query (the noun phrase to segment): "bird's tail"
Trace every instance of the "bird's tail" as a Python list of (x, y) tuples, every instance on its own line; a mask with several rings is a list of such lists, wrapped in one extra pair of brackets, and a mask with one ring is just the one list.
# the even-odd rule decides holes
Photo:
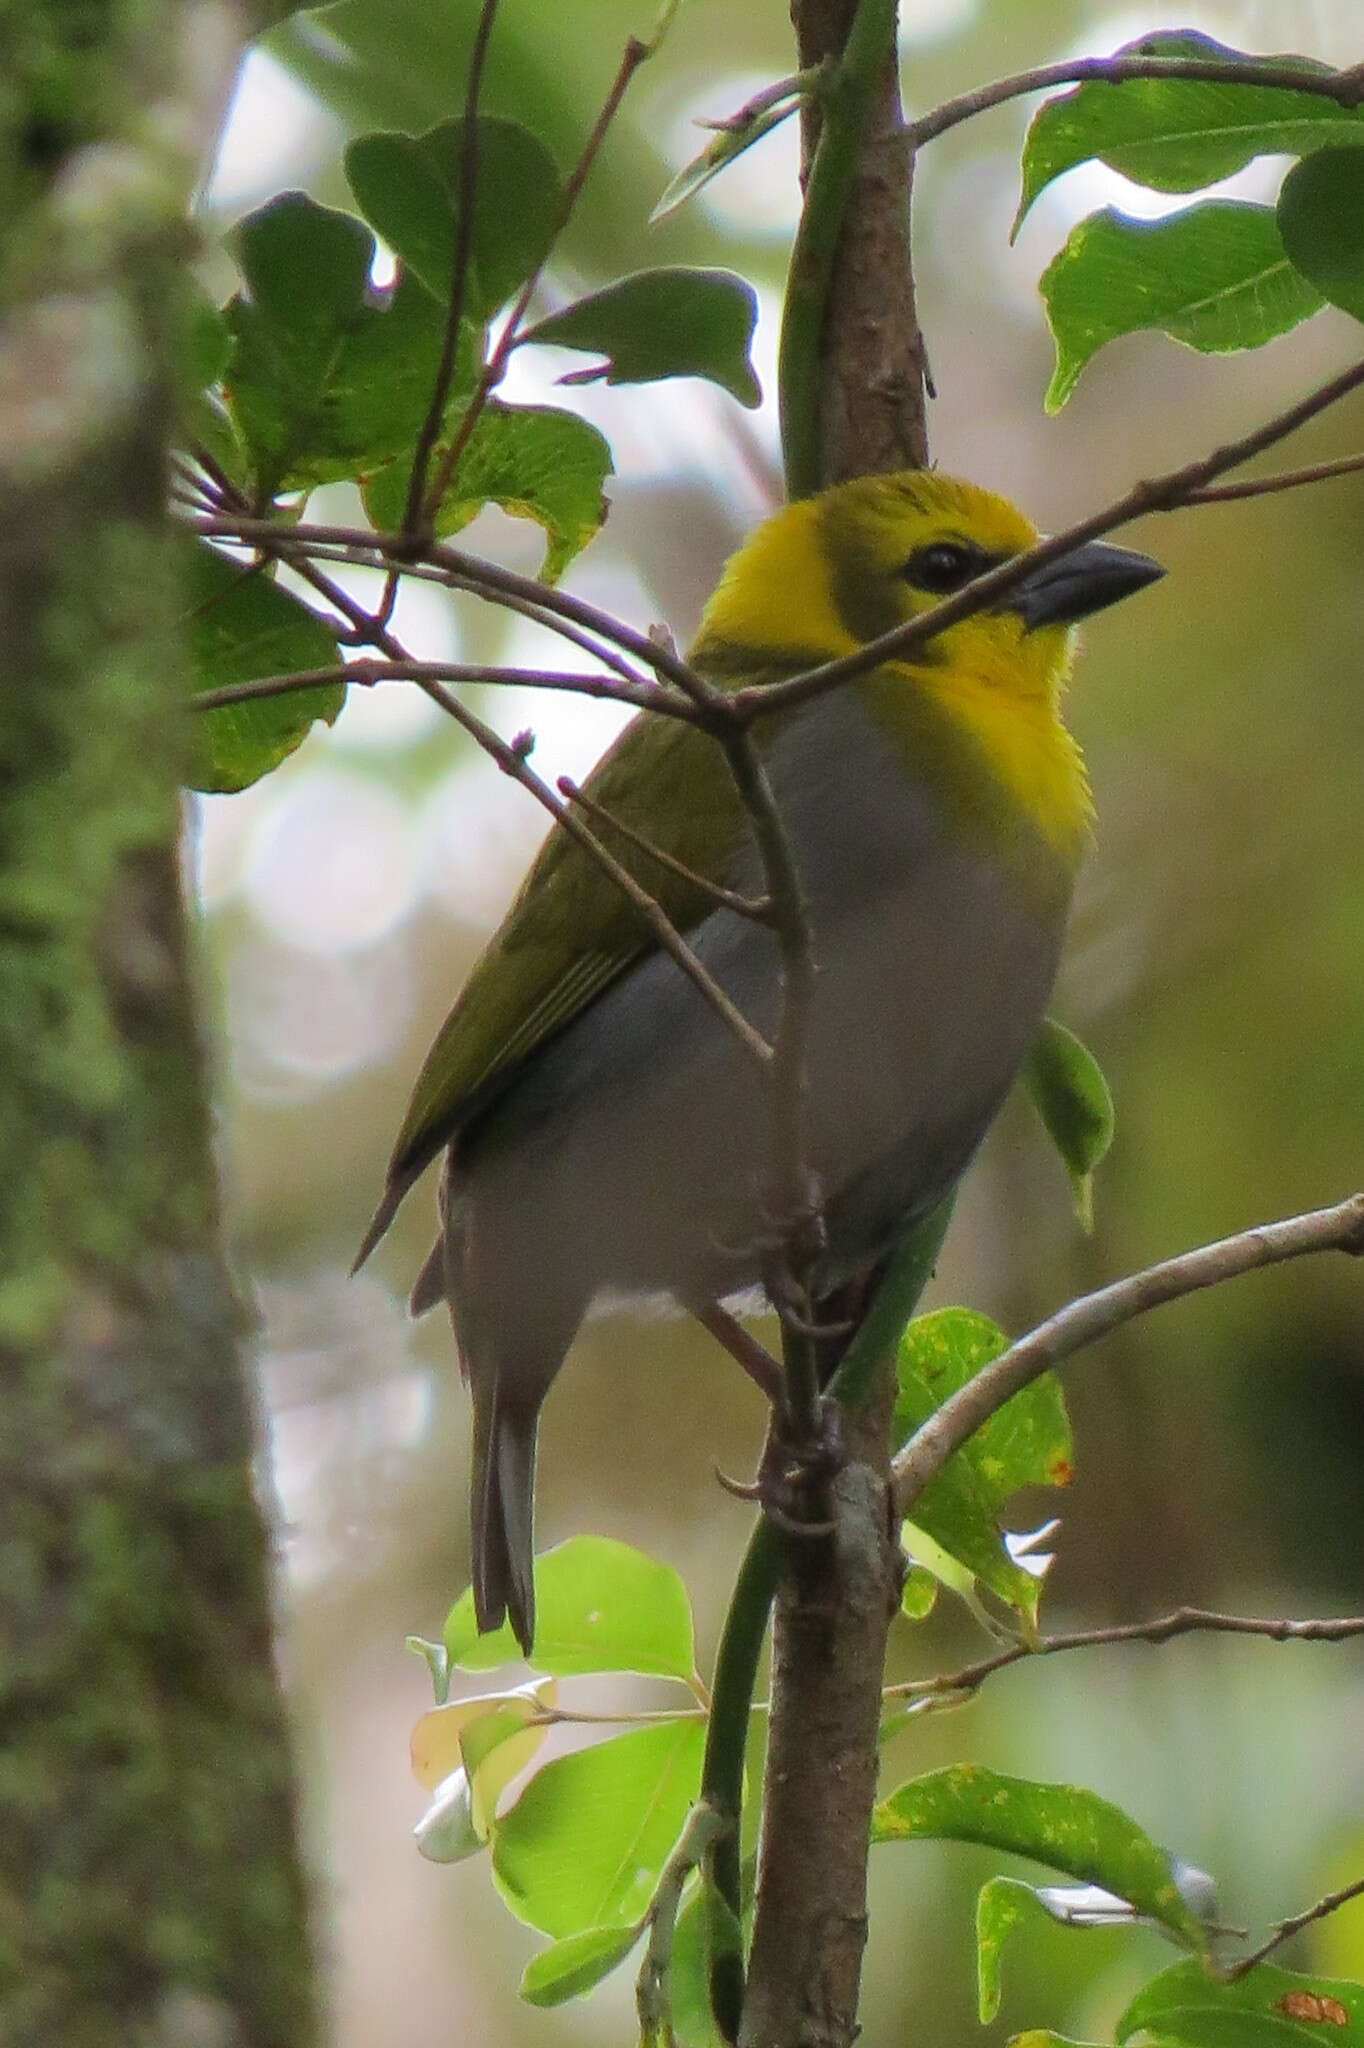
[(476, 1380), (471, 1508), (472, 1574), (476, 1618), (480, 1632), (488, 1632), (508, 1620), (524, 1654), (530, 1656), (535, 1629), (533, 1504), (538, 1402), (528, 1408), (508, 1401), (495, 1383), (481, 1391)]

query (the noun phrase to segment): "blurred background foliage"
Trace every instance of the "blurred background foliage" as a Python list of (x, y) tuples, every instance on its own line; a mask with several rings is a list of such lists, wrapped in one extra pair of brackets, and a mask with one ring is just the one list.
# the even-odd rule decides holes
[[(240, 1270), (254, 1288), (286, 1578), (287, 1656), (311, 1787), (311, 1823), (342, 2048), (472, 2041), (551, 2044), (629, 2032), (622, 1986), (552, 2015), (519, 2008), (512, 1988), (534, 1941), (506, 1918), (479, 1863), (433, 1869), (410, 1845), (421, 1796), (406, 1769), (407, 1728), (430, 1694), (403, 1635), (433, 1633), (465, 1578), (466, 1406), (442, 1323), (407, 1324), (400, 1304), (431, 1232), (431, 1194), (417, 1193), (372, 1272), (345, 1279), (417, 1061), (541, 834), (539, 813), (406, 685), (380, 685), (244, 796), (199, 800), (193, 831), (220, 1063), (222, 1138)], [(1071, 709), (1090, 761), (1100, 817), (1056, 1010), (1097, 1049), (1117, 1096), (1118, 1140), (1099, 1178), (1095, 1235), (1077, 1235), (1061, 1170), (1027, 1112), (1010, 1107), (971, 1177), (931, 1299), (970, 1301), (1015, 1330), (1078, 1289), (1202, 1239), (1339, 1196), (1360, 1184), (1364, 1117), (1364, 668), (1360, 589), (1364, 478), (1149, 522), (1130, 536), (1170, 565), (1162, 586), (1090, 628)], [(1364, 1514), (1364, 1293), (1358, 1268), (1319, 1259), (1244, 1281), (1130, 1327), (1068, 1373), (1079, 1451), (1043, 1624), (1131, 1620), (1180, 1601), (1287, 1614), (1358, 1610)], [(1007, 1672), (968, 1710), (916, 1722), (890, 1758), (896, 1778), (958, 1758), (1090, 1784), (1221, 1881), (1226, 1917), (1252, 1923), (1287, 1913), (1364, 1868), (1364, 1650), (1204, 1640), (1081, 1654)], [(613, 513), (569, 587), (685, 641), (728, 548), (778, 493), (771, 373), (783, 265), (797, 205), (790, 126), (654, 231), (648, 210), (715, 117), (793, 66), (785, 7), (686, 0), (662, 54), (643, 71), (576, 215), (551, 290), (564, 296), (648, 261), (726, 264), (760, 288), (760, 414), (696, 383), (571, 394), (614, 445)], [(1017, 498), (1046, 528), (1260, 420), (1358, 348), (1345, 317), (1329, 312), (1252, 358), (1200, 358), (1148, 335), (1106, 349), (1058, 419), (1041, 411), (1051, 357), (1035, 280), (1072, 221), (1102, 202), (1151, 213), (1163, 202), (1090, 165), (1048, 190), (1009, 249), (1025, 103), (1012, 104), (931, 145), (916, 181), (917, 269), (937, 394), (930, 421), (936, 461)], [(540, 1503), (543, 1542), (586, 1528), (641, 1542), (683, 1571), (712, 1641), (748, 1520), (711, 1474), (751, 1463), (762, 1427), (757, 1397), (704, 1338), (678, 1322), (591, 1326), (547, 1408)], [(425, 128), (457, 111), (475, 8), (466, 0), (349, 0), (290, 20), (248, 59), (203, 206), (213, 233), (284, 185), (345, 206), (339, 146), (368, 127)], [(1196, 27), (1242, 48), (1359, 59), (1355, 0), (1272, 0), (1139, 8), (1073, 0), (904, 0), (904, 87), (911, 110), (1022, 65), (1108, 49), (1152, 27)], [(915, 1844), (876, 1851), (866, 2037), (975, 2038), (970, 1901), (989, 1859)], [(526, 123), (567, 164), (599, 105), (626, 34), (653, 26), (649, 0), (503, 0), (484, 105)], [(1033, 2023), (1092, 2034), (1160, 1959), (1154, 1936), (1056, 1932), (1010, 1959), (999, 2035)], [(403, 599), (397, 629), (419, 655), (536, 661), (547, 649), (535, 629), (420, 585)], [(615, 728), (609, 707), (488, 690), (480, 707), (505, 733), (532, 724), (544, 769), (579, 774)], [(950, 1668), (984, 1647), (963, 1614), (893, 1637), (894, 1675)], [(1275, 456), (1297, 464), (1360, 445), (1364, 407), (1357, 395)], [(1316, 1967), (1364, 1973), (1364, 1905), (1312, 1936)], [(469, 544), (533, 571), (537, 531), (486, 513)], [(549, 397), (563, 361), (513, 378), (513, 395)], [(1230, 189), (1267, 198), (1283, 166), (1261, 161)], [(353, 509), (339, 489), (313, 501), (318, 517)]]

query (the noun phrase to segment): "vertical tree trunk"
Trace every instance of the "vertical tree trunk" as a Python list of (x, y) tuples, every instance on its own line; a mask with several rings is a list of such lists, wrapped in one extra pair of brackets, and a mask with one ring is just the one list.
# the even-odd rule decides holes
[[(854, 2040), (866, 1922), (866, 1872), (886, 1639), (899, 1596), (900, 1561), (888, 1490), (889, 1434), (893, 1389), (888, 1368), (881, 1388), (848, 1428), (848, 1464), (835, 1482), (838, 1535), (832, 1544), (801, 1544), (789, 1558), (775, 1605), (771, 1716), (757, 1904), (741, 2032), (742, 2048), (846, 2048)], [(890, 51), (844, 221), (823, 335), (820, 392), (821, 484), (927, 462), (923, 351), (915, 311), (909, 236), (911, 160), (903, 127), (896, 58)], [(792, 13), (802, 67), (843, 50), (859, 0), (793, 0)], [(802, 144), (807, 169), (819, 136), (818, 111), (807, 105)]]
[(252, 1424), (240, 1352), (241, 1319), (218, 1246), (211, 1136), (193, 1012), (176, 854), (181, 674), (173, 633), (175, 572), (162, 514), (170, 407), (165, 341), (187, 239), (182, 217), (197, 112), (180, 86), (180, 38), (202, 66), (210, 30), (227, 56), (228, 10), (162, 0), (68, 8), (24, 0), (7, 15), (0, 148), (6, 203), (0, 261), (0, 1013), (0, 2020), (3, 2048), (306, 2048), (314, 2039), (311, 1957), (296, 1847), (291, 1762), (273, 1665), (265, 1535), (251, 1486)]

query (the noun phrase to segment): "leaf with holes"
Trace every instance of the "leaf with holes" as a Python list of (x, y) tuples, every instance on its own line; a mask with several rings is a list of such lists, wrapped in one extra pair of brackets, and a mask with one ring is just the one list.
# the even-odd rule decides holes
[(1171, 2037), (1194, 2048), (1300, 2048), (1309, 2041), (1321, 2048), (1364, 2048), (1364, 1984), (1285, 1970), (1264, 1962), (1233, 1982), (1213, 1980), (1198, 1964), (1184, 1962), (1162, 1973), (1137, 1994), (1118, 2022), (1115, 2037), (1120, 2045), (1139, 2033)]
[(1201, 352), (1231, 352), (1255, 347), (1287, 331), (1320, 308), (1323, 297), (1288, 260), (1272, 208), (1220, 201), (1204, 203), (1159, 222), (1138, 222), (1108, 208), (1079, 223), (1042, 277), (1041, 287), (1056, 347), (1056, 365), (1046, 397), (1047, 411), (1056, 412), (1071, 393), (1082, 369), (1103, 344), (1140, 329), (1156, 329)]
[[(278, 674), (337, 665), (341, 657), (326, 624), (297, 598), (280, 589), (264, 570), (201, 544), (189, 551), (184, 587), (188, 610), (184, 630), (196, 692)], [(339, 682), (319, 688), (306, 688), (195, 713), (189, 786), (206, 792), (233, 792), (247, 787), (294, 752), (318, 718), (333, 724), (343, 705), (346, 686)]]
[(601, 355), (607, 361), (596, 367), (568, 374), (561, 382), (584, 383), (603, 379), (612, 384), (654, 381), (679, 376), (698, 376), (717, 383), (747, 407), (758, 406), (762, 394), (748, 355), (757, 312), (755, 292), (744, 280), (726, 271), (673, 268), (644, 271), (628, 276), (536, 323), (524, 338)]

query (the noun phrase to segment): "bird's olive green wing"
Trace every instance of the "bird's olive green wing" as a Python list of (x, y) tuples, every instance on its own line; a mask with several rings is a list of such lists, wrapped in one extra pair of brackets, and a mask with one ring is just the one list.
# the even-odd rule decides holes
[[(637, 910), (595, 859), (562, 825), (555, 825), (504, 920), (480, 958), (422, 1066), (392, 1157), (386, 1194), (361, 1250), (362, 1260), (383, 1233), (406, 1189), (459, 1126), (536, 1047), (586, 1009), (598, 994), (654, 943)], [(630, 723), (583, 786), (593, 804), (692, 872), (713, 877), (723, 872), (745, 829), (742, 806), (717, 743), (695, 727), (673, 719), (645, 715)], [(584, 820), (684, 933), (714, 907), (706, 891), (653, 859), (643, 848), (593, 818)]]

